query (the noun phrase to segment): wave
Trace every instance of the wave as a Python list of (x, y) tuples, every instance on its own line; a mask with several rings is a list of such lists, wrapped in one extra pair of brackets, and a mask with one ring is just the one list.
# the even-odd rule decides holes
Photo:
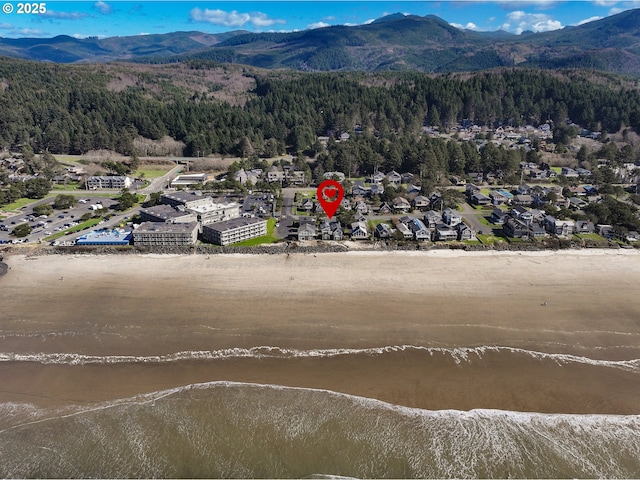
[(640, 471), (640, 416), (549, 414), (488, 410), (455, 411), (451, 410), (431, 411), (393, 405), (382, 401), (324, 390), (229, 382), (195, 384), (151, 393), (89, 407), (50, 411), (47, 418), (40, 418), (0, 431), (0, 475), (7, 477), (306, 477), (431, 478), (508, 477), (551, 478), (564, 477), (636, 477)]
[(302, 350), (268, 346), (260, 346), (249, 348), (235, 348), (215, 350), (185, 351), (170, 354), (145, 356), (119, 355), (109, 355), (103, 356), (72, 353), (0, 353), (0, 362), (19, 362), (66, 365), (156, 363), (247, 358), (263, 359), (272, 358), (286, 359), (291, 358), (326, 358), (350, 355), (363, 355), (376, 356), (401, 352), (423, 352), (433, 356), (438, 354), (447, 355), (457, 364), (483, 358), (487, 353), (504, 353), (524, 355), (537, 360), (550, 360), (559, 365), (572, 364), (581, 364), (620, 369), (631, 372), (640, 372), (640, 359), (624, 360), (604, 360), (568, 354), (549, 353), (504, 346), (484, 346), (449, 348), (400, 345), (359, 349), (347, 348)]

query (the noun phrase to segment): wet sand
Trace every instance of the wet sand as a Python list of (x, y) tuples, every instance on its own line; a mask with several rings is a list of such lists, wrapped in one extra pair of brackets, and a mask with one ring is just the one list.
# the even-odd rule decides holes
[[(640, 413), (638, 371), (585, 362), (560, 363), (556, 357), (537, 357), (529, 352), (572, 355), (593, 360), (622, 361), (640, 359), (640, 297), (636, 291), (640, 276), (640, 258), (635, 251), (590, 251), (519, 253), (466, 253), (445, 251), (424, 253), (378, 253), (264, 255), (194, 256), (85, 256), (7, 257), (11, 271), (0, 279), (0, 353), (6, 356), (0, 364), (0, 402), (30, 402), (41, 406), (92, 403), (198, 382), (225, 380), (320, 388), (385, 400), (396, 404), (432, 409), (498, 408), (508, 410), (566, 413)], [(249, 358), (191, 359), (155, 362), (148, 356), (272, 345), (297, 351), (300, 358)], [(321, 357), (312, 353), (319, 349), (367, 349), (397, 345), (445, 349), (430, 351), (412, 349), (375, 354), (370, 351)], [(460, 362), (449, 353), (452, 348), (487, 346), (514, 347), (520, 351), (493, 350)], [(9, 354), (32, 354), (30, 361), (7, 359)], [(109, 362), (122, 356), (147, 358), (114, 364)], [(77, 355), (93, 356), (95, 363), (80, 365)]]

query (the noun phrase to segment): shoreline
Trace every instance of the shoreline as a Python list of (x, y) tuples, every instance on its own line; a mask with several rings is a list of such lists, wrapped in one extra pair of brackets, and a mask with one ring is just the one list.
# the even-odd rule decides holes
[[(426, 251), (355, 251), (335, 253), (260, 255), (249, 254), (201, 255), (13, 255), (4, 257), (13, 270), (0, 279), (0, 303), (4, 307), (0, 325), (0, 355), (18, 355), (0, 363), (0, 402), (20, 401), (46, 405), (85, 404), (207, 381), (239, 381), (325, 389), (388, 401), (393, 404), (432, 409), (496, 408), (518, 411), (637, 414), (638, 369), (611, 368), (608, 363), (640, 360), (640, 299), (637, 294), (640, 271), (636, 250), (571, 250), (526, 252), (438, 250)], [(207, 358), (198, 354), (174, 361), (162, 360), (183, 352), (218, 352), (230, 349), (249, 350), (265, 346), (306, 353), (301, 356)], [(321, 357), (313, 352), (336, 349), (352, 349), (347, 355)], [(373, 356), (368, 350), (409, 344), (418, 348), (394, 349)], [(487, 351), (481, 355), (469, 353), (470, 362), (448, 352), (466, 350)], [(572, 355), (589, 359), (583, 362), (564, 362), (557, 355)], [(134, 357), (133, 362), (111, 362), (109, 358)], [(91, 357), (93, 363), (75, 364), (73, 359)], [(68, 358), (61, 363), (45, 363), (55, 358)], [(141, 364), (135, 358), (150, 358)]]

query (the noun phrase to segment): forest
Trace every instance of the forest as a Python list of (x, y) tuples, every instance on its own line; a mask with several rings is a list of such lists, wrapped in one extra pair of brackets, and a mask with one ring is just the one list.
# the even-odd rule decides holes
[[(47, 64), (4, 58), (0, 58), (0, 146), (14, 151), (28, 144), (35, 153), (82, 154), (92, 150), (107, 149), (126, 155), (134, 154), (134, 138), (158, 139), (168, 136), (185, 144), (184, 156), (199, 156), (211, 154), (270, 157), (286, 152), (315, 154), (318, 150), (317, 136), (332, 133), (352, 132), (357, 124), (364, 134), (347, 149), (332, 146), (322, 159), (322, 168), (344, 167), (351, 162), (350, 170), (368, 172), (375, 167), (397, 168), (418, 173), (421, 165), (428, 169), (433, 165), (452, 174), (485, 169), (492, 162), (491, 168), (504, 168), (522, 159), (519, 153), (478, 152), (474, 147), (420, 139), (424, 124), (447, 129), (466, 118), (481, 126), (539, 124), (549, 121), (558, 136), (566, 135), (566, 118), (586, 128), (614, 132), (624, 128), (638, 129), (640, 125), (640, 92), (633, 83), (609, 74), (572, 70), (554, 72), (512, 69), (469, 74), (438, 76), (416, 73), (373, 74), (360, 72), (334, 73), (269, 72), (247, 69), (243, 75), (253, 77), (254, 87), (244, 105), (234, 105), (218, 100), (206, 92), (194, 92), (164, 79), (151, 88), (142, 83), (115, 91), (108, 86), (112, 76), (108, 66)], [(221, 68), (218, 63), (199, 61), (194, 69)]]

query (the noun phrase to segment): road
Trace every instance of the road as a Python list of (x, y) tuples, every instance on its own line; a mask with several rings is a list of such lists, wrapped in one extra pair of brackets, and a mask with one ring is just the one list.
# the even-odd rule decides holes
[(182, 169), (184, 165), (177, 165), (165, 174), (163, 176), (153, 179), (149, 185), (137, 191), (137, 193), (148, 195), (154, 192), (163, 190), (167, 188), (170, 182)]

